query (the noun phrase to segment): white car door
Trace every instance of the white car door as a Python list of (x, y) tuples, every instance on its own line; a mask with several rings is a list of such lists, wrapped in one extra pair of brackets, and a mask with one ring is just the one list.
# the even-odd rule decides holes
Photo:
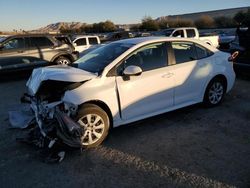
[[(118, 75), (120, 75), (116, 77), (117, 86), (119, 94), (122, 119), (126, 121), (136, 119), (140, 119), (140, 117), (145, 116), (155, 115), (162, 111), (173, 106), (173, 98), (174, 84), (173, 75), (171, 71), (171, 67), (166, 66), (168, 61), (167, 54), (166, 43), (155, 43), (143, 47), (138, 50), (130, 55), (118, 68)], [(141, 67), (143, 71), (141, 75), (135, 76), (130, 76), (128, 79), (121, 75), (123, 69), (131, 65), (135, 65)]]
[(176, 64), (172, 66), (172, 71), (174, 75), (175, 85), (175, 90), (174, 105), (182, 105), (194, 103), (200, 101), (203, 95), (203, 89), (206, 83), (210, 73), (212, 71), (211, 62), (210, 64), (211, 59), (209, 56), (213, 53), (207, 50), (207, 49), (190, 42), (172, 42), (172, 46), (175, 58)]

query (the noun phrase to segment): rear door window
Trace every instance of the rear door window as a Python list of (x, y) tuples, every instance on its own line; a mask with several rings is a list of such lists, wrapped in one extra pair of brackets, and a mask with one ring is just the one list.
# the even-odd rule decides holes
[(86, 38), (79, 38), (81, 39), (77, 39), (75, 42), (77, 46), (80, 46), (87, 45)]
[(190, 42), (172, 42), (172, 47), (174, 52), (176, 63), (177, 64), (192, 61), (197, 59), (195, 46), (194, 43)]
[(173, 37), (184, 37), (184, 31), (182, 30), (178, 30), (173, 33)]
[(47, 37), (30, 37), (30, 47), (48, 47), (53, 46), (52, 40), (51, 42)]
[(195, 30), (193, 29), (187, 29), (186, 31), (188, 39), (189, 38), (194, 38), (195, 36)]
[(96, 37), (89, 37), (89, 44), (92, 45), (98, 44), (98, 41)]

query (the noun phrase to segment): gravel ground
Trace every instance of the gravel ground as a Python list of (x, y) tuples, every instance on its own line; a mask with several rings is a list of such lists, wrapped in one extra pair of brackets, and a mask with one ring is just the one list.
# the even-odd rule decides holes
[(25, 90), (25, 80), (6, 82), (0, 83), (0, 115), (0, 179), (1, 187), (47, 187), (129, 187), (250, 187), (250, 81), (237, 79), (234, 88), (226, 97), (222, 105), (218, 107), (209, 109), (204, 108), (200, 105), (196, 105), (158, 116), (129, 125), (122, 126), (111, 131), (110, 135), (107, 140), (102, 146), (95, 149), (87, 150), (82, 153), (78, 151), (67, 152), (64, 162), (57, 164), (48, 164), (41, 162), (40, 151), (33, 147), (17, 143), (15, 138), (27, 132), (9, 128), (7, 110), (19, 102), (19, 98)]

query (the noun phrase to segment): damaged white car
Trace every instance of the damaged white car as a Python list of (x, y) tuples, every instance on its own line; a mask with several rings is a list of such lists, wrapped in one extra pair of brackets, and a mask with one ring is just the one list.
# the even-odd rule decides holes
[[(193, 39), (158, 37), (149, 37), (145, 38), (137, 38), (118, 41), (111, 43), (92, 51), (81, 58), (71, 66), (54, 66), (43, 68), (35, 69), (27, 83), (28, 92), (25, 97), (30, 99), (32, 109), (36, 116), (36, 121), (40, 128), (41, 132), (45, 137), (48, 134), (43, 129), (44, 124), (53, 120), (60, 121), (56, 114), (64, 114), (61, 119), (65, 123), (75, 122), (75, 126), (79, 125), (81, 134), (78, 134), (82, 146), (87, 147), (94, 147), (102, 143), (108, 134), (110, 128), (125, 124), (163, 113), (197, 103), (203, 102), (209, 106), (214, 106), (219, 104), (222, 100), (224, 96), (233, 86), (235, 79), (235, 75), (232, 62), (228, 58), (228, 54), (217, 50), (217, 49), (198, 40)], [(67, 130), (74, 130), (73, 126)]]

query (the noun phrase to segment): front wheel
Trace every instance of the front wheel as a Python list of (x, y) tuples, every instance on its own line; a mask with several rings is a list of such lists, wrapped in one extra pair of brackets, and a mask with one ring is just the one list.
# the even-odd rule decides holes
[(84, 129), (84, 133), (82, 137), (81, 136), (81, 141), (82, 145), (86, 148), (90, 148), (95, 147), (99, 145), (104, 141), (107, 136), (109, 131), (110, 123), (109, 118), (106, 112), (98, 106), (93, 104), (87, 104), (82, 106), (79, 111), (77, 117), (77, 121), (83, 128)]
[(208, 84), (204, 98), (204, 101), (203, 101), (206, 106), (211, 107), (215, 106), (221, 103), (223, 99), (224, 95), (226, 91), (226, 89), (224, 81), (221, 79), (215, 78)]
[(60, 57), (55, 60), (55, 64), (60, 65), (67, 65), (71, 64), (71, 61), (67, 58), (63, 56)]

